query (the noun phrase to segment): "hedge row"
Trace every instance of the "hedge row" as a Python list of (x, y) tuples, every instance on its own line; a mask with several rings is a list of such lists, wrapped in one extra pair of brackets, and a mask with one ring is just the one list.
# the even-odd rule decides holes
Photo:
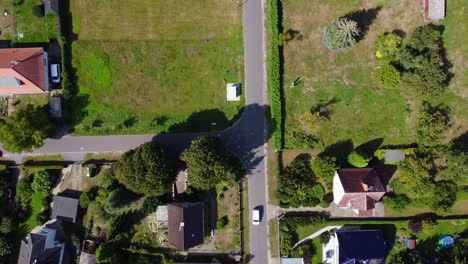
[(270, 108), (272, 132), (273, 147), (279, 151), (283, 149), (283, 117), (281, 83), (280, 79), (281, 77), (280, 73), (281, 69), (280, 52), (280, 45), (278, 37), (280, 28), (278, 0), (269, 0), (269, 23), (268, 28), (270, 44), (268, 47), (268, 85), (270, 92)]

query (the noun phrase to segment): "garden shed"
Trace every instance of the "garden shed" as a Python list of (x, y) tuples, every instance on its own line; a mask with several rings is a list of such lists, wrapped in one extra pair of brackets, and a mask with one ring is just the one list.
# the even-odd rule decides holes
[(240, 84), (227, 83), (226, 88), (227, 97), (227, 101), (239, 101), (240, 99)]
[(446, 1), (444, 0), (424, 0), (424, 19), (427, 21), (438, 21), (445, 18), (445, 11)]

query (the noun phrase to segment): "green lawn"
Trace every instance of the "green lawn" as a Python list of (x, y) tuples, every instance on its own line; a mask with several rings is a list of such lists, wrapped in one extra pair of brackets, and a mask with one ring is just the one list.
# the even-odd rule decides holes
[(74, 30), (78, 35), (78, 40), (73, 43), (73, 63), (77, 70), (79, 93), (75, 98), (73, 116), (76, 134), (114, 134), (137, 133), (157, 133), (165, 131), (196, 131), (227, 127), (243, 107), (243, 100), (239, 102), (226, 102), (225, 82), (243, 82), (243, 56), (241, 18), (240, 9), (236, 8), (237, 1), (217, 1), (213, 0), (201, 1), (135, 1), (80, 1), (72, 0), (71, 4)]
[(24, 0), (23, 4), (16, 7), (14, 12), (15, 18), (15, 34), (14, 41), (18, 43), (45, 43), (49, 41), (47, 33), (47, 29), (44, 17), (37, 14), (38, 5), (42, 5), (40, 0)]
[(37, 226), (41, 224), (36, 221), (36, 216), (41, 212), (43, 207), (41, 202), (45, 197), (44, 193), (36, 192), (31, 195), (30, 209), (31, 209), (26, 220), (20, 223), (15, 235), (18, 239), (22, 239), (33, 229)]
[[(283, 27), (285, 31), (291, 29), (299, 31), (303, 36), (302, 40), (294, 40), (284, 45), (284, 89), (286, 104), (285, 144), (287, 148), (296, 148), (293, 139), (297, 133), (309, 133), (318, 138), (322, 147), (332, 144), (339, 140), (351, 140), (355, 146), (377, 138), (384, 138), (384, 145), (408, 144), (415, 142), (415, 126), (418, 108), (415, 102), (400, 89), (382, 89), (377, 82), (376, 74), (380, 64), (374, 58), (374, 43), (379, 35), (397, 29), (407, 34), (411, 33), (413, 29), (424, 24), (422, 17), (423, 6), (421, 1), (383, 1), (379, 0), (363, 1), (355, 0), (345, 1), (333, 0), (329, 1), (309, 0), (283, 0)], [(452, 120), (454, 125), (446, 135), (448, 140), (467, 130), (466, 120), (468, 105), (466, 99), (466, 88), (467, 84), (463, 58), (466, 53), (466, 45), (461, 45), (457, 32), (466, 27), (467, 21), (462, 10), (463, 1), (452, 1), (448, 6), (447, 19), (441, 22), (447, 26), (444, 37), (449, 59), (455, 64), (451, 70), (455, 74), (450, 86), (451, 90), (443, 100), (449, 103), (452, 108)], [(331, 52), (322, 45), (322, 31), (334, 19), (354, 11), (373, 8), (376, 15), (363, 39), (352, 48), (343, 52)], [(319, 103), (331, 102), (329, 109), (331, 113), (328, 119), (312, 126), (312, 131), (300, 117)], [(290, 84), (295, 80), (299, 80), (299, 84), (292, 89)], [(368, 23), (373, 15), (366, 15)]]

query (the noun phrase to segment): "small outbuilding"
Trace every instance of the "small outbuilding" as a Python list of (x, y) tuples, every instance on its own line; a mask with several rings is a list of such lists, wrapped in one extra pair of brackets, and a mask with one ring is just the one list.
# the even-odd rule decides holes
[(231, 83), (227, 83), (226, 88), (227, 97), (227, 101), (239, 101), (240, 99), (240, 85), (239, 83), (235, 84)]
[(57, 219), (69, 222), (75, 223), (77, 215), (79, 200), (62, 196), (55, 196), (53, 202), (52, 210), (52, 214), (51, 218), (53, 219)]
[(437, 21), (441, 20), (445, 18), (445, 14), (446, 0), (424, 0), (424, 19), (427, 21)]
[(304, 264), (304, 262), (303, 258), (281, 258), (281, 264)]

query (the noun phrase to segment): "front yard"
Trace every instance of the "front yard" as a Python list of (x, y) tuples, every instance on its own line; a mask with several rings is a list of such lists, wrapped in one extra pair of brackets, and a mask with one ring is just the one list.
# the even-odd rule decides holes
[(243, 107), (243, 100), (236, 102), (226, 102), (226, 82), (243, 82), (243, 58), (241, 16), (237, 1), (207, 1), (201, 2), (185, 1), (133, 1), (103, 2), (98, 4), (94, 1), (71, 1), (73, 29), (79, 39), (73, 43), (73, 63), (77, 70), (79, 93), (73, 100), (74, 110), (71, 117), (75, 127), (74, 134), (100, 134), (157, 133), (167, 131), (197, 131), (224, 128), (230, 124)]
[[(309, 148), (299, 140), (304, 133), (312, 135), (319, 140), (315, 147), (322, 148), (341, 140), (351, 140), (355, 146), (376, 138), (384, 138), (383, 145), (392, 145), (409, 144), (415, 142), (415, 129), (419, 107), (412, 98), (399, 89), (384, 89), (379, 86), (376, 77), (380, 64), (374, 57), (374, 44), (378, 36), (396, 29), (404, 35), (409, 35), (415, 28), (424, 24), (422, 17), (423, 6), (421, 1), (409, 1), (387, 2), (377, 0), (361, 1), (307, 1), (283, 0), (283, 31), (290, 29), (297, 31), (302, 35), (302, 39), (294, 40), (284, 45), (284, 89), (286, 105), (285, 132), (285, 148), (298, 149)], [(462, 1), (450, 1), (447, 8), (447, 18), (441, 22), (447, 26), (443, 34), (443, 38), (449, 59), (454, 64), (450, 71), (454, 74), (449, 87), (450, 92), (440, 99), (452, 108), (451, 119), (452, 125), (445, 135), (445, 142), (466, 131), (466, 118), (467, 114), (466, 91), (459, 87), (466, 87), (467, 83), (463, 68), (467, 63), (460, 61), (467, 49), (462, 45), (456, 45), (457, 31), (465, 28), (461, 10)], [(354, 11), (359, 11), (358, 18), (369, 27), (363, 39), (350, 49), (343, 52), (332, 52), (325, 48), (322, 42), (323, 29), (334, 19)], [(329, 111), (329, 117), (311, 126), (304, 114), (319, 105), (324, 105)], [(296, 85), (293, 89), (290, 84), (295, 81)]]

